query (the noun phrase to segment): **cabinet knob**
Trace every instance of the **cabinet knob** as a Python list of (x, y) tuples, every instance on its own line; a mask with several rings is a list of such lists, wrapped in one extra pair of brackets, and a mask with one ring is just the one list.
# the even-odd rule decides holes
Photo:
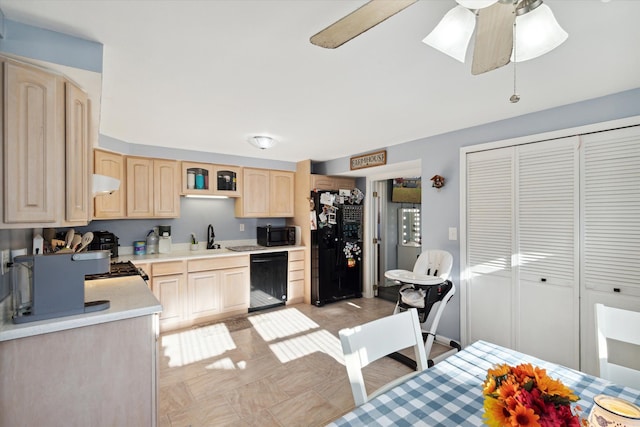
[(540, 278), (541, 282), (545, 282), (548, 280), (545, 278), (541, 278), (541, 280)]
[(621, 291), (621, 289), (619, 288), (613, 288), (613, 291), (617, 293), (620, 293)]

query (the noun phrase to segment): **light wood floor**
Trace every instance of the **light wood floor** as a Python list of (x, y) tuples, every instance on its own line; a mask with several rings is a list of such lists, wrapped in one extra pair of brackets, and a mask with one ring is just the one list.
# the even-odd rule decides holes
[[(160, 347), (159, 390), (159, 426), (287, 426), (322, 426), (352, 409), (354, 405), (337, 334), (340, 329), (357, 325), (392, 313), (394, 304), (379, 298), (360, 298), (329, 304), (320, 308), (302, 303), (254, 313), (222, 322), (161, 335)], [(409, 372), (409, 368), (389, 358), (383, 358), (365, 369), (365, 381), (372, 390), (394, 378)]]

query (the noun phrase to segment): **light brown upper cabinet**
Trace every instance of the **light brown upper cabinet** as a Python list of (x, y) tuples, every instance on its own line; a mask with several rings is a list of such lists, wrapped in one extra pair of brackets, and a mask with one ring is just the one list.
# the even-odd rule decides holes
[(274, 170), (249, 168), (243, 168), (243, 186), (242, 197), (236, 201), (236, 217), (292, 217), (294, 214), (294, 172)]
[(3, 128), (0, 158), (4, 171), (0, 188), (4, 209), (1, 224), (1, 228), (18, 228), (85, 225), (89, 222), (90, 178), (88, 126), (89, 122), (87, 94), (58, 73), (33, 65), (0, 56), (2, 75), (2, 100)]
[(127, 218), (164, 218), (179, 217), (180, 211), (180, 183), (179, 166), (177, 161), (130, 156), (126, 156)]
[(89, 188), (90, 161), (89, 122), (89, 103), (87, 93), (72, 83), (67, 81), (65, 85), (66, 133), (66, 154), (65, 158), (66, 166), (66, 218), (68, 222), (86, 224), (89, 219), (89, 211), (91, 190)]
[(241, 197), (241, 192), (242, 178), (241, 174), (242, 167), (182, 161), (181, 164), (181, 195), (188, 195), (220, 196), (233, 197)]
[(348, 189), (350, 190), (355, 188), (355, 178), (332, 176), (323, 175), (315, 174), (311, 174), (311, 186), (310, 190), (331, 190)]
[(59, 119), (62, 115), (58, 101), (60, 95), (56, 76), (41, 70), (16, 63), (4, 62), (5, 100), (4, 104), (5, 114), (4, 166), (6, 170), (4, 180), (4, 198), (5, 214), (4, 221), (8, 223), (31, 223), (36, 222), (53, 223), (57, 220), (56, 200), (62, 180), (56, 167), (60, 154), (61, 128)]
[(98, 149), (94, 149), (94, 169), (95, 173), (112, 177), (120, 180), (121, 184), (120, 188), (112, 193), (94, 198), (94, 219), (117, 219), (126, 217), (126, 187), (125, 162), (123, 154)]

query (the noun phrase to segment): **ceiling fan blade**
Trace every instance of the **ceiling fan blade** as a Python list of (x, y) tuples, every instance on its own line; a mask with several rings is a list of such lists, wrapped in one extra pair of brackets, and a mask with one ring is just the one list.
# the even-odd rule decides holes
[(312, 44), (326, 48), (336, 48), (375, 26), (409, 6), (418, 0), (371, 0), (353, 12), (330, 25), (310, 38)]
[(475, 44), (473, 56), (472, 74), (476, 75), (496, 69), (509, 63), (513, 47), (513, 26), (516, 17), (515, 10), (515, 4), (498, 2), (489, 7), (478, 10), (478, 14), (475, 39)]

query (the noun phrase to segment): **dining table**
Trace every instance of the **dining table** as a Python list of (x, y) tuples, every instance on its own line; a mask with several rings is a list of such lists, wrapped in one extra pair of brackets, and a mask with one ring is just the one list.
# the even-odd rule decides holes
[(501, 364), (514, 366), (525, 362), (544, 369), (549, 377), (557, 379), (570, 388), (578, 395), (579, 399), (573, 406), (581, 408), (579, 415), (586, 419), (594, 403), (594, 397), (600, 394), (621, 398), (640, 406), (640, 391), (613, 383), (601, 378), (484, 341), (477, 341), (401, 384), (368, 401), (330, 423), (330, 427), (363, 426), (483, 426), (483, 401), (482, 385), (486, 378), (488, 369)]

